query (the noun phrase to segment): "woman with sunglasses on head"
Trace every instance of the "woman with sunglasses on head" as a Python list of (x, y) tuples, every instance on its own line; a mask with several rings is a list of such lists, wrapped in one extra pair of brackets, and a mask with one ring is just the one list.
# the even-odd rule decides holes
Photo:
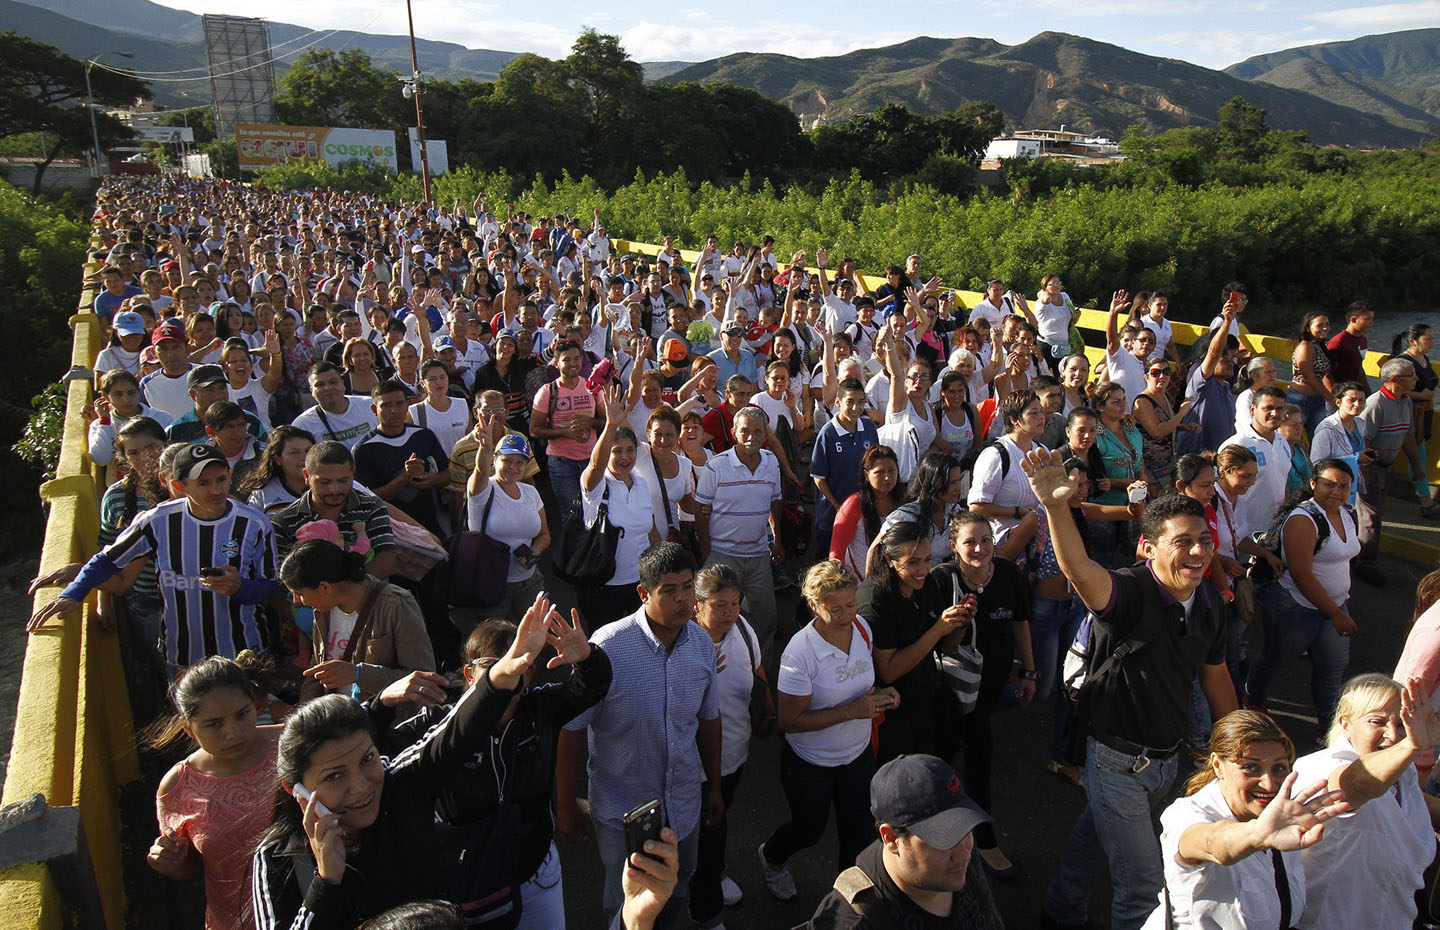
[(1182, 423), (1194, 403), (1194, 398), (1185, 400), (1177, 411), (1172, 410), (1168, 394), (1172, 373), (1169, 363), (1162, 359), (1151, 359), (1146, 366), (1146, 387), (1135, 399), (1133, 406), (1134, 417), (1144, 435), (1143, 451), (1144, 463), (1154, 480), (1149, 492), (1152, 497), (1168, 491), (1174, 463), (1174, 441), (1177, 430), (1199, 429), (1199, 425)]

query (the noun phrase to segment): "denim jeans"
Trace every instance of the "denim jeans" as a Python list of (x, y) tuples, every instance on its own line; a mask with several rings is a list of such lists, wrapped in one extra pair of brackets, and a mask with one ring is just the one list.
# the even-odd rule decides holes
[(1070, 700), (1057, 689), (1063, 660), (1085, 615), (1086, 609), (1078, 596), (1060, 599), (1037, 596), (1033, 598), (1030, 624), (1032, 647), (1038, 676), (1035, 702), (1048, 698), (1053, 690), (1057, 692), (1052, 724), (1052, 736), (1049, 759), (1058, 762), (1065, 762), (1065, 729), (1068, 723), (1070, 708)]
[(874, 757), (868, 745), (853, 761), (832, 767), (814, 765), (800, 758), (786, 742), (782, 743), (780, 779), (790, 810), (790, 820), (778, 827), (764, 843), (766, 858), (776, 866), (782, 865), (792, 855), (817, 843), (824, 833), (832, 803), (835, 810), (838, 842), (837, 874), (855, 863), (856, 856), (874, 839), (873, 819), (870, 810), (870, 783), (876, 769)]
[(1350, 641), (1338, 633), (1329, 617), (1319, 610), (1302, 606), (1277, 582), (1264, 587), (1261, 595), (1265, 603), (1263, 622), (1264, 643), (1252, 663), (1246, 685), (1246, 699), (1262, 706), (1266, 704), (1269, 685), (1280, 672), (1301, 655), (1308, 652), (1311, 660), (1311, 693), (1321, 732), (1328, 730), (1338, 701), (1342, 680), (1349, 660)]
[[(605, 872), (602, 904), (605, 912), (607, 926), (624, 901), (621, 880), (627, 857), (623, 827), (604, 825), (596, 823), (594, 827), (599, 853)], [(674, 892), (654, 924), (655, 930), (674, 930), (686, 921), (688, 887), (697, 863), (699, 827), (680, 839), (678, 881)]]
[(1044, 897), (1044, 910), (1062, 923), (1085, 924), (1089, 898), (1102, 861), (1108, 864), (1113, 893), (1111, 908), (1111, 930), (1138, 930), (1155, 907), (1163, 881), (1163, 857), (1152, 819), (1167, 802), (1177, 773), (1178, 756), (1152, 761), (1139, 772), (1133, 772), (1137, 759), (1090, 739), (1087, 743), (1084, 786), (1088, 802), (1072, 832), (1058, 870)]
[(556, 497), (559, 514), (559, 520), (563, 521), (580, 498), (580, 476), (588, 462), (584, 460), (576, 460), (548, 454), (548, 471), (552, 490)]
[(1313, 437), (1316, 427), (1327, 414), (1327, 405), (1323, 396), (1319, 394), (1308, 395), (1297, 392), (1291, 389), (1286, 390), (1286, 403), (1298, 406), (1301, 410), (1307, 435)]

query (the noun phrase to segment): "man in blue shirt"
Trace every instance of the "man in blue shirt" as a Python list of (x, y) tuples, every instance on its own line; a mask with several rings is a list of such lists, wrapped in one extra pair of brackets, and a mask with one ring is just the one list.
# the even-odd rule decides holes
[(836, 414), (819, 431), (813, 448), (810, 473), (818, 492), (815, 502), (815, 529), (813, 536), (814, 551), (823, 559), (828, 552), (836, 514), (846, 498), (858, 487), (861, 475), (861, 462), (867, 450), (878, 443), (877, 429), (871, 420), (862, 416), (867, 401), (864, 385), (857, 379), (850, 378), (841, 383), (836, 398)]
[(741, 345), (746, 330), (737, 322), (732, 321), (724, 326), (721, 332), (721, 348), (712, 351), (708, 356), (716, 362), (719, 372), (718, 383), (726, 384), (733, 375), (740, 374), (753, 384), (759, 381), (757, 365), (753, 354)]
[[(590, 640), (610, 657), (614, 678), (603, 701), (573, 719), (561, 734), (557, 752), (557, 830), (571, 841), (583, 837), (584, 821), (575, 797), (582, 735), (588, 727), (588, 786), (591, 815), (605, 872), (604, 908), (612, 916), (622, 902), (621, 879), (627, 857), (622, 819), (627, 811), (653, 798), (661, 798), (667, 823), (680, 839), (679, 889), (687, 888), (696, 863), (700, 823), (716, 824), (725, 813), (721, 789), (721, 727), (716, 689), (716, 652), (709, 638), (695, 622), (694, 560), (687, 549), (666, 541), (646, 549), (639, 562), (641, 609), (601, 629)], [(683, 893), (672, 898), (654, 925), (659, 930), (675, 927), (686, 909)]]
[(124, 272), (118, 267), (108, 265), (100, 271), (104, 288), (94, 299), (93, 309), (108, 325), (124, 300), (141, 295), (145, 292), (139, 287), (126, 282)]
[[(1211, 341), (1203, 360), (1194, 367), (1187, 380), (1185, 396), (1196, 398), (1192, 412), (1201, 429), (1177, 432), (1176, 453), (1180, 455), (1218, 449), (1234, 432), (1234, 396), (1229, 386), (1236, 373), (1235, 350), (1239, 342), (1223, 328), (1215, 328), (1210, 335)], [(1230, 322), (1238, 313), (1238, 305), (1232, 302), (1225, 307), (1221, 318)]]

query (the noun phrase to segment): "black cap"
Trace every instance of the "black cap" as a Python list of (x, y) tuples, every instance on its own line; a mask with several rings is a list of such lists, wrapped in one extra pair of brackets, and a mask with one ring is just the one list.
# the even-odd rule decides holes
[(228, 469), (229, 463), (225, 455), (216, 447), (205, 443), (191, 443), (177, 453), (172, 461), (170, 472), (172, 480), (192, 480), (198, 478), (206, 467), (211, 463), (218, 463)]
[(946, 850), (954, 848), (979, 825), (991, 821), (991, 817), (971, 801), (964, 791), (959, 777), (951, 767), (934, 755), (900, 755), (879, 769), (871, 781), (871, 811), (876, 821), (907, 830), (935, 849)]
[(211, 364), (198, 365), (190, 371), (187, 377), (187, 386), (191, 389), (227, 382), (228, 380), (223, 369), (219, 365)]

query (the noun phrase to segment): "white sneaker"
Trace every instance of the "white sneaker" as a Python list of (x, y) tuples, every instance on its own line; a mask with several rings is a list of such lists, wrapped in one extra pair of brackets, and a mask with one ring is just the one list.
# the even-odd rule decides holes
[(766, 859), (763, 841), (758, 848), (758, 856), (767, 888), (774, 897), (782, 901), (790, 901), (798, 897), (798, 893), (793, 876), (785, 866), (775, 867)]
[(733, 907), (739, 905), (743, 899), (743, 890), (727, 875), (722, 876), (721, 887), (724, 906), (729, 907)]

